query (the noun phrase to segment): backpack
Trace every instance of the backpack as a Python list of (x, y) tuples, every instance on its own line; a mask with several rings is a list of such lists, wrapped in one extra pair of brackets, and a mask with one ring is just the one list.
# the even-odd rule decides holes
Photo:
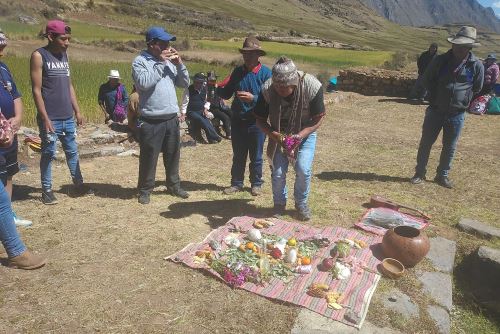
[(500, 116), (500, 97), (494, 96), (490, 99), (490, 100), (488, 104), (487, 113), (490, 114), (499, 114)]
[(126, 107), (123, 102), (123, 93), (124, 85), (120, 84), (117, 89), (115, 104), (113, 115), (113, 121), (122, 123), (126, 118), (127, 116), (127, 112)]
[(469, 113), (475, 114), (477, 115), (481, 115), (485, 113), (489, 102), (492, 96), (488, 95), (482, 95), (484, 96), (479, 96), (471, 102), (471, 103), (468, 109)]

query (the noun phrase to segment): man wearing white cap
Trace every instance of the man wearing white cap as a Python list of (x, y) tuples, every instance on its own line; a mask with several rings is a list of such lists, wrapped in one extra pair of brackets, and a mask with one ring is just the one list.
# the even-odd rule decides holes
[(448, 176), (456, 147), (461, 130), (464, 124), (465, 114), (474, 94), (482, 90), (484, 75), (484, 67), (478, 58), (471, 52), (472, 48), (479, 46), (476, 35), (476, 28), (465, 26), (454, 36), (447, 39), (453, 46), (447, 53), (437, 56), (431, 63), (424, 74), (424, 85), (429, 92), (429, 105), (427, 109), (422, 128), (422, 134), (417, 155), (417, 164), (415, 170), (415, 174), (411, 179), (411, 184), (421, 184), (425, 179), (426, 169), (431, 149), (439, 134), (443, 129), (443, 146), (434, 181), (444, 187), (452, 189), (453, 185)]
[(128, 95), (125, 86), (120, 83), (120, 74), (118, 70), (110, 70), (108, 77), (108, 81), (99, 87), (98, 102), (105, 115), (105, 123), (111, 121), (119, 123), (123, 123), (127, 118)]

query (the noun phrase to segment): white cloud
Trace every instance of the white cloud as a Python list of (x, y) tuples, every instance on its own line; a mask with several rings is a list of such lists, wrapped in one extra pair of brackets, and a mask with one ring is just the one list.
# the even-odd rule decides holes
[(500, 9), (500, 1), (495, 1), (497, 2), (493, 2), (491, 6), (494, 8), (496, 8)]

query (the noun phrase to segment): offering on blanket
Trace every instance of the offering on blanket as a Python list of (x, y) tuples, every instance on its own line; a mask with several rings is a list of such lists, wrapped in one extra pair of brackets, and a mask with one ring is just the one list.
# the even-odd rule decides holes
[(252, 228), (244, 235), (240, 235), (241, 240), (233, 233), (227, 236), (224, 240), (228, 248), (222, 251), (219, 243), (214, 240), (209, 241), (209, 246), (218, 253), (206, 257), (205, 251), (196, 256), (203, 258), (212, 269), (219, 273), (227, 283), (233, 286), (239, 286), (246, 282), (262, 282), (274, 277), (287, 282), (296, 275), (312, 273), (311, 257), (326, 243), (324, 238), (319, 237), (302, 241), (292, 237), (288, 239), (274, 235), (261, 233), (258, 229)]
[[(190, 244), (167, 258), (172, 261), (184, 264), (192, 268), (205, 270), (223, 280), (230, 286), (241, 288), (259, 295), (308, 308), (329, 318), (359, 328), (362, 324), (366, 315), (370, 301), (380, 277), (376, 269), (380, 262), (373, 254), (370, 246), (380, 242), (382, 237), (364, 235), (354, 230), (331, 226), (319, 229), (312, 226), (272, 219), (273, 225), (267, 228), (257, 229), (254, 225), (257, 219), (250, 217), (236, 217), (226, 224), (211, 232), (202, 242)], [(345, 244), (350, 250), (349, 256), (342, 258), (330, 256), (333, 241), (337, 244)], [(323, 297), (313, 297), (308, 292), (311, 282), (326, 285), (325, 290), (317, 291)], [(325, 258), (335, 263), (329, 270), (323, 270), (321, 265)], [(254, 229), (260, 232), (260, 239), (252, 241), (249, 234), (255, 234)], [(353, 317), (346, 318), (346, 313), (353, 311)]]

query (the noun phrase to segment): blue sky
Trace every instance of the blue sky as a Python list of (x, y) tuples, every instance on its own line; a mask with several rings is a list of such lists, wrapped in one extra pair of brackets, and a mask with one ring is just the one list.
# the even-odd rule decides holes
[(479, 3), (485, 7), (492, 7), (498, 17), (500, 17), (500, 0), (478, 0)]

